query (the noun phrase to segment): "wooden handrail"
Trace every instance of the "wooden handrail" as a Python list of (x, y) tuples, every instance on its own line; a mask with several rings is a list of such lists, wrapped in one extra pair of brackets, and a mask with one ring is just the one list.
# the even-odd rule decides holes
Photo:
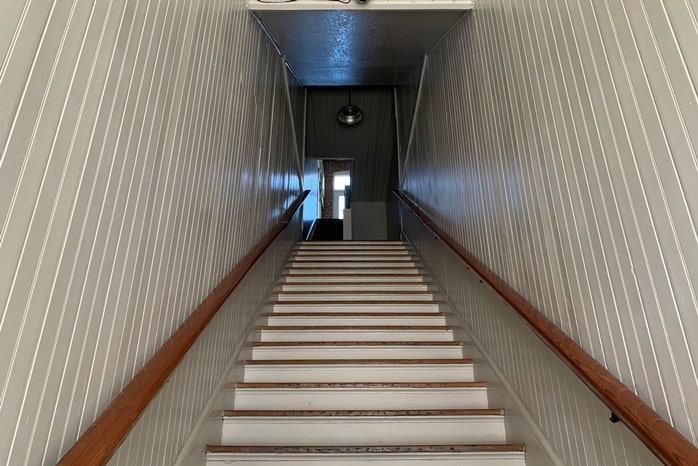
[(666, 465), (675, 466), (698, 466), (698, 448), (683, 436), (617, 378), (612, 374), (521, 295), (432, 221), (426, 213), (419, 207), (402, 191), (394, 190), (394, 194), (412, 211), (419, 220), (463, 260), (509, 304), (524, 320), (534, 332), (581, 380), (610, 410), (623, 423)]
[(102, 465), (108, 461), (151, 401), (161, 389), (174, 370), (229, 296), (262, 255), (287, 226), (310, 192), (306, 190), (293, 203), (280, 218), (278, 224), (255, 245), (193, 312), (114, 399), (57, 464), (60, 465)]

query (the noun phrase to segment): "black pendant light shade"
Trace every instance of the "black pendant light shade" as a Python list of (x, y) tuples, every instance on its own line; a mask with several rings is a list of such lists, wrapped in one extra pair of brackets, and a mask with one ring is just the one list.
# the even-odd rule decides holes
[(343, 107), (338, 111), (337, 116), (338, 120), (343, 124), (351, 126), (359, 123), (363, 118), (363, 113), (360, 108), (356, 106), (351, 104), (351, 93), (349, 90), (349, 103)]

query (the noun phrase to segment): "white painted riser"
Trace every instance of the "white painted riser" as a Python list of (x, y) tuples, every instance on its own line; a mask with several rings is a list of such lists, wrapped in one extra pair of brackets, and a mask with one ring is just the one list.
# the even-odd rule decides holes
[(252, 351), (252, 358), (258, 360), (293, 359), (316, 359), (320, 356), (324, 359), (401, 359), (424, 358), (430, 359), (445, 358), (467, 358), (473, 356), (474, 350), (470, 347), (465, 348), (448, 346), (416, 346), (412, 345), (394, 346), (379, 345), (381, 346), (350, 346), (340, 347), (334, 346), (312, 347), (296, 347), (292, 346), (276, 347), (255, 347)]
[(280, 304), (275, 304), (270, 308), (275, 312), (378, 312), (441, 312), (447, 309), (447, 306), (436, 303), (429, 303), (407, 304), (402, 303), (394, 304), (390, 303), (382, 304), (371, 304), (343, 303), (340, 302), (331, 304), (312, 304), (302, 303)]
[(406, 262), (415, 263), (415, 258), (408, 254), (401, 254), (397, 255), (393, 253), (388, 256), (381, 256), (362, 253), (344, 254), (318, 254), (311, 252), (304, 252), (295, 255), (294, 265), (302, 263), (305, 261), (317, 261), (321, 262), (330, 261), (364, 261), (368, 263), (379, 263), (383, 261), (394, 262)]
[[(338, 281), (347, 283), (358, 282), (363, 282), (370, 281), (376, 283), (382, 283), (391, 284), (398, 283), (413, 284), (411, 283), (422, 284), (426, 282), (425, 278), (420, 274), (415, 274), (408, 276), (396, 276), (390, 275), (386, 276), (382, 276), (377, 273), (367, 274), (369, 276), (362, 276), (355, 274), (329, 275), (326, 271), (319, 277), (312, 276), (306, 277), (290, 275), (284, 276), (281, 283), (288, 284), (295, 284), (314, 283), (319, 280)], [(294, 274), (303, 273), (294, 270)]]
[(308, 465), (327, 466), (363, 466), (367, 465), (376, 466), (525, 466), (524, 453), (498, 453), (494, 454), (472, 453), (427, 454), (421, 453), (411, 453), (409, 454), (385, 454), (365, 455), (317, 454), (313, 455), (285, 454), (268, 455), (262, 454), (223, 454), (209, 455), (207, 463), (212, 465), (231, 464), (238, 466), (304, 466)]
[[(313, 268), (307, 267), (309, 268), (293, 268), (284, 270), (284, 274), (291, 276), (295, 274), (310, 274), (322, 277), (331, 274), (341, 273), (343, 276), (360, 275), (364, 281), (367, 274), (378, 274), (382, 275), (389, 274), (413, 274), (421, 276), (422, 270), (409, 267), (391, 267), (370, 269), (358, 268), (347, 268), (332, 270)], [(335, 275), (330, 275), (333, 280), (337, 278)]]
[(293, 259), (303, 259), (307, 257), (338, 258), (350, 258), (348, 259), (361, 258), (378, 259), (377, 255), (381, 255), (385, 258), (388, 257), (392, 259), (406, 257), (416, 260), (412, 252), (405, 249), (377, 250), (371, 251), (363, 249), (356, 249), (343, 251), (339, 251), (326, 249), (302, 249), (294, 252)]
[(353, 330), (261, 330), (260, 342), (283, 342), (287, 341), (291, 342), (306, 341), (310, 342), (319, 341), (335, 341), (339, 342), (344, 341), (453, 341), (453, 332), (449, 330), (363, 330), (360, 333)]
[(255, 388), (253, 389), (236, 389), (232, 395), (234, 409), (243, 410), (373, 410), (384, 409), (396, 410), (419, 409), (475, 409), (488, 408), (487, 388), (383, 388), (379, 389), (371, 388), (352, 389), (348, 388), (305, 388), (263, 389)]
[[(313, 285), (293, 284), (287, 283), (275, 291), (292, 291), (296, 292), (307, 291), (312, 291), (328, 293), (350, 293), (353, 291), (371, 291), (375, 290), (386, 291), (429, 291), (433, 288), (426, 284), (371, 284), (363, 283), (355, 285), (349, 284), (333, 285), (311, 284)], [(344, 281), (340, 279), (338, 282)], [(369, 279), (368, 281), (374, 281)]]
[(506, 438), (503, 416), (372, 416), (358, 417), (354, 416), (304, 417), (256, 417), (224, 417), (222, 436), (222, 442), (244, 445), (328, 446), (375, 445), (454, 444), (504, 443)]
[(341, 268), (343, 273), (351, 273), (352, 269), (363, 273), (365, 270), (377, 267), (383, 269), (388, 269), (393, 268), (399, 271), (416, 271), (418, 269), (415, 263), (410, 261), (382, 261), (378, 262), (374, 261), (350, 262), (317, 261), (313, 262), (296, 262), (286, 270), (292, 271), (297, 270), (321, 269), (325, 267), (334, 267)]
[(326, 301), (330, 299), (334, 301), (386, 301), (390, 302), (413, 301), (423, 301), (427, 303), (434, 300), (435, 296), (431, 293), (394, 293), (396, 294), (388, 293), (377, 294), (369, 293), (335, 293), (330, 296), (319, 293), (295, 293), (291, 294), (287, 293), (281, 293), (276, 295), (276, 299), (280, 301), (296, 301), (300, 302), (315, 301)]
[(324, 241), (302, 242), (297, 245), (297, 249), (309, 249), (321, 247), (326, 247), (338, 250), (360, 247), (364, 248), (368, 247), (383, 248), (387, 247), (404, 248), (406, 247), (405, 243), (398, 241), (343, 241), (339, 242), (335, 241)]
[(450, 382), (474, 382), (473, 367), (469, 364), (456, 365), (444, 364), (420, 364), (416, 365), (404, 364), (349, 364), (333, 365), (329, 364), (315, 365), (283, 365), (283, 367), (269, 365), (245, 366), (243, 380), (247, 382), (274, 382), (278, 383), (291, 382), (431, 382), (435, 381)]
[(363, 317), (357, 316), (327, 316), (323, 317), (317, 316), (274, 316), (260, 319), (263, 321), (267, 321), (269, 325), (277, 326), (278, 325), (446, 325), (446, 318), (442, 315), (435, 314), (434, 316), (419, 316), (413, 317), (399, 316), (387, 317), (367, 316)]

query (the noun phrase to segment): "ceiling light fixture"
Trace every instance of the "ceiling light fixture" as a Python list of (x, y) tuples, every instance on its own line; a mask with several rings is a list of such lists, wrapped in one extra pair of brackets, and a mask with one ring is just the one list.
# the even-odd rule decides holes
[(349, 126), (357, 124), (363, 119), (363, 113), (360, 108), (356, 106), (351, 104), (351, 92), (349, 89), (348, 94), (348, 104), (343, 107), (339, 110), (337, 114), (337, 118), (341, 123)]

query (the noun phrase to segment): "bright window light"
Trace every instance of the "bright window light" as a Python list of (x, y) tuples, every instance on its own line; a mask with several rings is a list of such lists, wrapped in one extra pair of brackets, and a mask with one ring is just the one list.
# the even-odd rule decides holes
[(338, 198), (338, 217), (339, 219), (343, 219), (343, 213), (345, 206), (345, 196), (341, 194)]
[(350, 176), (348, 175), (335, 175), (333, 180), (334, 184), (334, 191), (343, 190), (346, 185), (350, 185)]

